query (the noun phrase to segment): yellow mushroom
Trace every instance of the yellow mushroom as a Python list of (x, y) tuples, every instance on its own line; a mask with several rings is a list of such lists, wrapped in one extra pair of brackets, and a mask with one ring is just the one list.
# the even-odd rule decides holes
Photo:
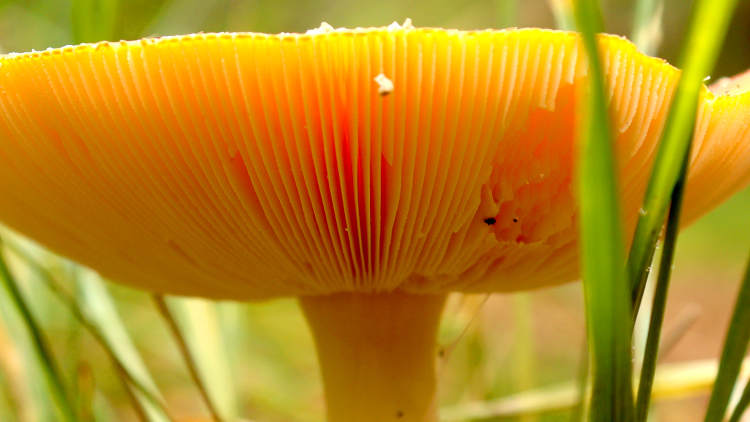
[[(95, 269), (115, 281), (156, 292), (242, 301), (298, 295), (317, 342), (331, 422), (435, 421), (435, 334), (445, 296), (450, 292), (494, 292), (527, 289), (575, 280), (578, 276), (578, 210), (572, 181), (579, 90), (588, 76), (585, 55), (575, 33), (533, 29), (473, 32), (393, 26), (349, 30), (327, 27), (305, 34), (200, 34), (78, 46), (0, 57), (0, 221), (52, 248)], [(641, 55), (629, 41), (612, 36), (600, 37), (613, 124), (623, 221), (627, 234), (632, 231), (679, 71), (663, 61)], [(748, 78), (739, 78), (716, 94), (702, 90), (684, 208), (685, 222), (693, 220), (748, 183), (750, 176), (750, 96)]]

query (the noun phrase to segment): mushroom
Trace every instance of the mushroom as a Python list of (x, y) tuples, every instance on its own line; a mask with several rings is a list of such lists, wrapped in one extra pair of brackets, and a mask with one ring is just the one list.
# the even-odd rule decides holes
[[(0, 57), (0, 221), (119, 282), (155, 292), (245, 301), (297, 295), (316, 341), (331, 422), (436, 421), (435, 338), (445, 296), (450, 292), (509, 292), (568, 282), (578, 278), (578, 213), (573, 185), (575, 116), (579, 109), (578, 90), (588, 76), (585, 55), (575, 33), (537, 29), (464, 31), (394, 26), (356, 30), (325, 28), (305, 34), (220, 33), (166, 37), (128, 42), (88, 44)], [(661, 60), (641, 55), (627, 39), (604, 35), (600, 39), (614, 129), (623, 221), (626, 230), (632, 231), (679, 71)], [(721, 96), (702, 90), (684, 208), (685, 222), (693, 220), (750, 181), (750, 93), (744, 81)]]

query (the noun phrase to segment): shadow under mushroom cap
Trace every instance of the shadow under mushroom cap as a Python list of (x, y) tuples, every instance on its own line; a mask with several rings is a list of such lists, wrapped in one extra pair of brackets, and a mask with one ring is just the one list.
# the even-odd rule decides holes
[[(403, 291), (421, 293), (516, 290), (570, 281), (577, 278), (577, 207), (573, 190), (574, 144), (580, 89), (587, 77), (584, 53), (574, 33), (534, 29), (472, 32), (392, 27), (293, 34), (201, 34), (79, 46), (0, 57), (0, 221), (117, 281), (160, 292), (222, 298), (247, 299), (352, 291)], [(632, 231), (666, 113), (680, 73), (660, 59), (645, 57), (623, 38), (600, 37), (614, 128), (625, 233)], [(703, 90), (683, 218), (691, 221), (745, 185), (750, 176), (750, 92), (736, 88), (722, 97)]]

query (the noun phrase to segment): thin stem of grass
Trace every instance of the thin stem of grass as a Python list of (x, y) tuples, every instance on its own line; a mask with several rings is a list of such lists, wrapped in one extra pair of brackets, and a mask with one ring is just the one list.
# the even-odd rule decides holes
[(580, 199), (580, 217), (582, 248), (582, 269), (592, 380), (592, 392), (589, 416), (590, 420), (612, 422), (632, 420), (633, 413), (631, 353), (630, 305), (627, 298), (628, 288), (623, 266), (624, 258), (612, 141), (604, 82), (604, 72), (599, 56), (596, 34), (603, 31), (602, 17), (598, 3), (593, 0), (577, 0), (574, 4), (576, 24), (581, 33), (589, 64), (589, 82), (584, 119), (580, 126), (578, 175)]
[[(504, 420), (530, 414), (540, 415), (549, 412), (559, 412), (575, 408), (583, 400), (580, 391), (575, 385), (576, 381), (572, 380), (567, 382), (520, 392), (510, 395), (484, 401), (471, 401), (444, 407), (440, 410), (441, 422), (455, 421)], [(702, 396), (710, 390), (717, 373), (718, 361), (714, 359), (661, 364), (657, 367), (652, 395), (653, 402), (675, 401)], [(746, 358), (742, 365), (742, 372), (745, 377), (750, 371), (750, 358)], [(581, 422), (581, 417), (574, 422)]]
[(96, 42), (104, 40), (114, 41), (114, 31), (119, 5), (119, 0), (72, 0), (71, 5), (71, 28), (73, 35), (73, 40), (76, 43), (89, 42)]
[(740, 422), (743, 415), (750, 404), (750, 380), (745, 385), (743, 392), (737, 404), (733, 410), (729, 419), (728, 422)]
[(586, 403), (586, 394), (589, 378), (588, 344), (584, 339), (578, 361), (577, 376), (575, 386), (578, 395), (581, 399), (576, 403), (571, 410), (568, 420), (570, 422), (579, 422), (583, 420), (585, 401)]
[(173, 316), (163, 295), (155, 294), (152, 295), (155, 305), (168, 326), (174, 337), (179, 349), (188, 369), (190, 375), (199, 391), (210, 414), (213, 420), (217, 422), (223, 421), (217, 407), (213, 402), (200, 374), (197, 364), (183, 335), (176, 320)]
[[(127, 387), (135, 390), (147, 403), (142, 403), (133, 392), (128, 391), (129, 397), (133, 398), (132, 404), (138, 413), (151, 415), (155, 412), (162, 416), (156, 420), (174, 420), (168, 414), (166, 406), (163, 401), (153, 389), (145, 386), (138, 375), (134, 374), (120, 359), (117, 353), (113, 349), (107, 338), (95, 323), (90, 320), (71, 295), (64, 289), (50, 272), (24, 251), (11, 243), (7, 243), (7, 249), (14, 254), (21, 258), (46, 286), (60, 301), (74, 317), (92, 336), (102, 347)], [(151, 408), (151, 413), (145, 410), (146, 405)], [(154, 420), (152, 415), (148, 420)]]
[(640, 50), (646, 54), (651, 55), (656, 53), (662, 38), (662, 26), (661, 24), (663, 12), (663, 0), (637, 0), (634, 15), (634, 23), (631, 37), (633, 41)]
[(504, 28), (516, 25), (518, 12), (518, 0), (494, 0), (494, 6), (496, 13), (497, 28)]
[(656, 365), (658, 357), (660, 340), (672, 267), (677, 236), (679, 229), (679, 220), (684, 190), (684, 176), (687, 162), (683, 161), (683, 178), (678, 182), (673, 192), (667, 225), (663, 251), (661, 257), (658, 276), (656, 281), (644, 356), (641, 370), (637, 396), (635, 422), (643, 422), (647, 420)]
[[(699, 96), (703, 88), (703, 80), (712, 68), (717, 57), (733, 11), (737, 4), (737, 0), (698, 0), (683, 51), (681, 63), (683, 71), (668, 114), (638, 220), (628, 260), (628, 273), (632, 289), (633, 319), (637, 315), (655, 246), (666, 216), (672, 192), (679, 179), (682, 162), (689, 155)], [(711, 28), (710, 32), (704, 29)]]
[(547, 0), (555, 21), (557, 29), (570, 31), (575, 30), (575, 19), (573, 15), (572, 4), (572, 0)]
[(11, 273), (1, 252), (3, 243), (0, 238), (0, 285), (2, 286), (3, 294), (7, 295), (16, 311), (20, 315), (32, 345), (30, 349), (33, 358), (37, 363), (48, 391), (49, 397), (58, 413), (59, 420), (66, 422), (75, 422), (76, 416), (70, 398), (66, 391), (58, 368), (55, 362), (49, 347), (36, 320), (31, 311), (15, 279)]
[(737, 297), (722, 351), (719, 369), (709, 403), (704, 422), (718, 422), (723, 420), (748, 344), (750, 340), (750, 260), (748, 260), (748, 266)]

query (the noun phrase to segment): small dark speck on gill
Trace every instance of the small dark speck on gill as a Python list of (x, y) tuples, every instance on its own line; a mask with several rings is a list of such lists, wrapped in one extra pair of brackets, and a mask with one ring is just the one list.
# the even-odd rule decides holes
[(403, 418), (404, 414), (404, 412), (400, 410), (398, 412), (397, 410), (396, 417), (400, 419), (401, 418)]
[(513, 221), (515, 223), (517, 223), (519, 221), (517, 217), (516, 219), (514, 216)]
[(490, 217), (483, 220), (487, 225), (494, 225), (496, 222), (496, 218), (492, 217)]

